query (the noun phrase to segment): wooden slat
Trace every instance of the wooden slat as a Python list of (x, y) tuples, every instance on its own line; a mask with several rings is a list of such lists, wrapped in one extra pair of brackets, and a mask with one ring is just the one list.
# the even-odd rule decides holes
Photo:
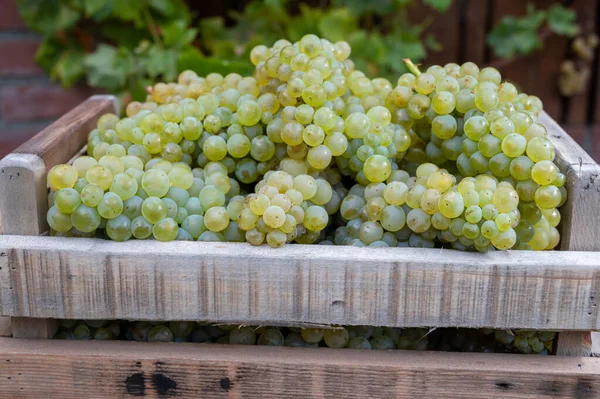
[(119, 113), (115, 96), (105, 95), (94, 95), (66, 114), (51, 125), (16, 149), (13, 153), (30, 154), (35, 154), (43, 160), (48, 170), (58, 164), (65, 163), (87, 143), (87, 136), (91, 130), (95, 128), (98, 118), (105, 113)]
[[(540, 117), (540, 122), (544, 124), (548, 130), (548, 136), (555, 146), (557, 156), (556, 160), (561, 170), (567, 177), (567, 188), (569, 196), (567, 201), (561, 210), (562, 214), (561, 239), (560, 247), (564, 250), (577, 250), (600, 251), (600, 241), (597, 236), (600, 229), (600, 168), (591, 158), (545, 111)], [(561, 355), (588, 355), (592, 353), (592, 337), (590, 332), (562, 332), (558, 338), (557, 353)]]
[(428, 66), (438, 64), (442, 66), (447, 63), (459, 61), (459, 47), (461, 44), (459, 38), (459, 12), (460, 10), (459, 1), (453, 1), (449, 9), (443, 14), (433, 10), (430, 6), (417, 2), (414, 8), (409, 8), (409, 18), (412, 22), (419, 23), (423, 23), (426, 27), (425, 35), (432, 34), (441, 46), (441, 50), (436, 52), (429, 50), (424, 64)]
[(37, 235), (48, 229), (46, 218), (47, 208), (46, 168), (41, 158), (32, 154), (10, 154), (0, 161), (0, 234)]
[(554, 144), (557, 156), (556, 160), (561, 170), (567, 177), (567, 183), (568, 199), (562, 209), (561, 250), (600, 251), (600, 241), (598, 237), (600, 230), (600, 167), (562, 128), (545, 113), (541, 114), (539, 121), (545, 125), (548, 131), (548, 137)]
[(83, 319), (176, 320), (205, 320), (269, 325), (270, 321), (327, 324), (358, 325), (473, 327), (584, 330), (600, 329), (599, 309), (596, 304), (600, 294), (600, 257), (597, 253), (575, 252), (492, 252), (484, 254), (435, 249), (393, 248), (388, 249), (320, 247), (318, 251), (308, 245), (290, 245), (277, 250), (267, 247), (254, 247), (244, 243), (209, 243), (133, 241), (120, 243), (104, 240), (77, 238), (0, 236), (0, 314), (23, 317)]
[(344, 349), (267, 347), (222, 345), (77, 341), (37, 341), (2, 338), (0, 342), (0, 379), (2, 383), (0, 398), (116, 398), (137, 396), (149, 398), (181, 397), (208, 398), (357, 398), (535, 398), (597, 398), (600, 394), (600, 359), (550, 356), (398, 351), (371, 351)]
[(11, 320), (11, 329), (13, 337), (33, 339), (52, 339), (58, 330), (58, 324), (57, 320), (51, 319), (41, 319), (27, 318), (13, 317)]

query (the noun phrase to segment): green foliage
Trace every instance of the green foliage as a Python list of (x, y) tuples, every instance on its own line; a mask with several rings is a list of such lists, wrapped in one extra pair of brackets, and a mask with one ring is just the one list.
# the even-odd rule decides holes
[[(424, 33), (430, 17), (423, 21), (409, 21), (408, 9), (421, 1), (434, 12), (445, 13), (452, 4), (452, 0), (331, 0), (329, 7), (319, 8), (289, 0), (250, 0), (242, 12), (230, 12), (228, 25), (222, 15), (195, 21), (185, 0), (17, 0), (22, 16), (29, 27), (44, 36), (35, 59), (49, 74), (51, 78), (68, 87), (84, 79), (89, 85), (122, 95), (129, 93), (135, 99), (144, 99), (146, 86), (159, 80), (172, 81), (182, 69), (193, 69), (201, 76), (212, 72), (249, 74), (252, 70), (248, 53), (257, 44), (271, 44), (282, 37), (295, 42), (308, 33), (314, 33), (333, 42), (344, 40), (351, 45), (356, 66), (373, 76), (383, 76), (393, 81), (407, 70), (402, 60), (407, 57), (416, 62), (423, 61), (429, 51), (438, 51), (442, 48), (434, 36)], [(529, 5), (527, 16), (520, 18), (506, 15), (488, 36), (488, 43), (499, 57), (506, 57), (529, 54), (543, 45), (538, 31), (545, 26), (554, 33), (571, 37), (578, 32), (575, 12), (557, 3), (546, 10), (537, 10)]]
[(572, 10), (565, 7), (557, 3), (551, 6), (548, 11), (538, 10), (531, 4), (528, 5), (527, 11), (527, 15), (521, 18), (517, 18), (513, 16), (506, 16), (493, 28), (488, 37), (488, 43), (491, 47), (496, 55), (500, 57), (511, 57), (519, 55), (526, 55), (530, 54), (534, 51), (543, 47), (543, 43), (539, 33), (540, 28), (546, 23), (549, 29), (556, 34), (572, 37), (577, 33), (578, 29), (576, 22), (576, 13)]

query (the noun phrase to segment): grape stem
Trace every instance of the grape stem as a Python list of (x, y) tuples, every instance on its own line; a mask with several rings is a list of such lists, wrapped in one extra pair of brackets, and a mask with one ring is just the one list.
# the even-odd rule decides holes
[(418, 77), (421, 73), (417, 65), (414, 64), (410, 59), (406, 58), (407, 59), (403, 59), (403, 61), (411, 73)]

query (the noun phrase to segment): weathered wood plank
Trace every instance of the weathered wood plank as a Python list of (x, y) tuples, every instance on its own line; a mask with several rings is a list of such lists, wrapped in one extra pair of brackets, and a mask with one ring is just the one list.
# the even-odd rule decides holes
[[(600, 168), (582, 148), (545, 112), (540, 115), (540, 122), (544, 124), (548, 131), (548, 137), (554, 144), (556, 151), (556, 160), (561, 170), (567, 177), (566, 187), (569, 195), (567, 201), (561, 209), (562, 216), (560, 249), (565, 250), (575, 250), (600, 251), (600, 241), (597, 236), (600, 229), (600, 181)], [(570, 332), (559, 334), (557, 350), (558, 355), (588, 355), (592, 353), (592, 337), (590, 332)]]
[(52, 339), (58, 330), (58, 324), (57, 320), (51, 319), (39, 319), (29, 318), (13, 317), (11, 320), (12, 337), (34, 339)]
[(220, 345), (41, 340), (32, 341), (3, 338), (0, 342), (0, 378), (3, 382), (0, 398), (116, 398), (136, 396), (158, 398), (179, 396), (201, 398), (322, 398), (327, 397), (350, 398), (536, 398), (597, 398), (600, 394), (600, 359), (592, 358), (491, 354), (395, 351), (367, 351), (346, 349), (269, 347)]
[(48, 169), (58, 164), (65, 163), (87, 143), (87, 135), (95, 128), (98, 118), (105, 113), (119, 113), (115, 96), (105, 95), (94, 95), (69, 112), (31, 139), (16, 149), (13, 153), (30, 154), (35, 154), (43, 160)]
[(554, 144), (557, 156), (556, 160), (561, 170), (567, 177), (566, 187), (568, 192), (568, 199), (562, 209), (561, 249), (579, 251), (600, 251), (600, 241), (598, 237), (600, 230), (600, 167), (560, 126), (544, 112), (540, 117), (540, 122), (544, 124), (548, 131), (548, 137)]
[(313, 246), (291, 245), (278, 249), (234, 243), (168, 242), (134, 241), (119, 243), (102, 240), (77, 238), (0, 236), (0, 314), (23, 317), (83, 319), (176, 320), (202, 320), (251, 323), (267, 325), (272, 322), (360, 325), (473, 327), (584, 330), (600, 329), (600, 321), (596, 298), (600, 297), (600, 258), (597, 253), (579, 252), (543, 252), (513, 251), (482, 254), (437, 249), (397, 248), (381, 249), (322, 247), (316, 252)]

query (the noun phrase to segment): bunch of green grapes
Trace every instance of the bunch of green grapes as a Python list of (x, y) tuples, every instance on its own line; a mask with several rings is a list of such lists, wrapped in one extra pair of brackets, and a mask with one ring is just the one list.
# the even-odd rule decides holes
[(279, 247), (288, 242), (367, 246), (398, 246), (431, 247), (445, 244), (457, 249), (553, 249), (558, 243), (559, 207), (566, 201), (565, 178), (554, 162), (554, 150), (544, 127), (536, 121), (543, 106), (537, 97), (521, 94), (493, 68), (480, 69), (474, 64), (432, 66), (422, 73), (408, 61), (411, 72), (400, 77), (395, 88), (387, 79), (370, 79), (350, 61), (351, 47), (345, 42), (332, 43), (311, 34), (294, 43), (279, 39), (272, 47), (256, 46), (249, 55), (255, 68), (252, 76), (209, 74), (202, 78), (192, 71), (181, 72), (176, 83), (158, 83), (151, 88), (146, 102), (129, 103), (124, 119), (110, 114), (102, 116), (88, 138), (88, 154), (67, 165), (58, 165), (48, 172), (50, 210), (46, 218), (55, 235), (104, 236), (117, 241), (136, 239), (248, 242)]
[(497, 342), (505, 347), (507, 351), (514, 352), (518, 352), (526, 354), (532, 353), (539, 354), (548, 354), (552, 353), (553, 342), (556, 337), (556, 333), (551, 331), (540, 331), (520, 330), (514, 331), (498, 330), (494, 332), (494, 336)]

